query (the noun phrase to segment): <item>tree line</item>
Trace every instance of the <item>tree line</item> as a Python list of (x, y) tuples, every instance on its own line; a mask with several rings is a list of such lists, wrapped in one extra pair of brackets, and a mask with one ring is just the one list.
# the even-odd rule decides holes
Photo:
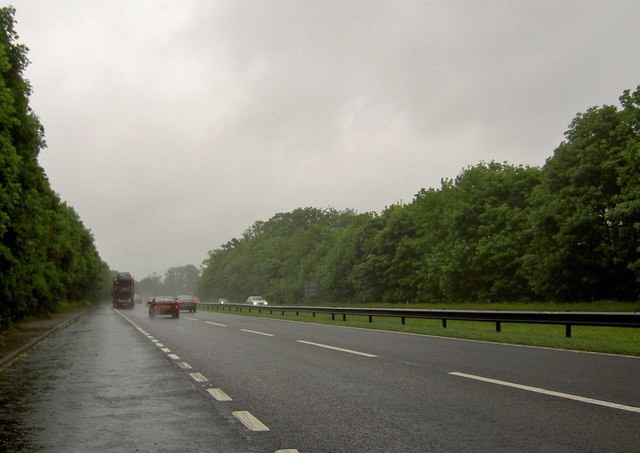
[(0, 330), (27, 316), (54, 311), (60, 302), (91, 299), (104, 290), (109, 278), (109, 270), (96, 251), (92, 234), (83, 224), (74, 209), (62, 201), (52, 189), (46, 176), (37, 159), (40, 152), (45, 146), (43, 126), (28, 104), (32, 86), (22, 75), (28, 63), (27, 48), (19, 43), (14, 27), (15, 8), (3, 6), (0, 10)]
[(626, 90), (619, 99), (620, 106), (593, 107), (577, 115), (570, 124), (563, 141), (541, 168), (486, 161), (465, 169), (454, 179), (443, 179), (439, 188), (420, 190), (410, 203), (393, 205), (378, 214), (306, 207), (275, 215), (266, 222), (257, 221), (241, 236), (208, 253), (197, 291), (206, 300), (221, 297), (242, 300), (252, 294), (260, 294), (278, 303), (300, 303), (307, 280), (321, 283), (323, 302), (386, 302), (391, 303), (442, 302), (638, 300), (640, 273), (640, 86), (634, 91)]
[(156, 273), (150, 275), (137, 282), (135, 290), (137, 294), (142, 296), (161, 295), (189, 295), (195, 293), (200, 275), (200, 270), (193, 265), (170, 267), (163, 276)]

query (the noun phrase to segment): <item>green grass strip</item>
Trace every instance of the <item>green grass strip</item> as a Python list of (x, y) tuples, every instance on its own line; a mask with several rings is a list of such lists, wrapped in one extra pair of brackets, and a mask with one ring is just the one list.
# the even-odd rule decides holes
[[(496, 331), (496, 325), (492, 322), (481, 322), (448, 320), (444, 329), (442, 320), (407, 318), (402, 325), (401, 318), (373, 316), (371, 323), (368, 316), (347, 315), (345, 322), (342, 315), (335, 315), (334, 321), (331, 314), (319, 313), (314, 314), (303, 312), (298, 313), (278, 311), (277, 306), (265, 308), (244, 308), (240, 311), (232, 307), (226, 307), (224, 311), (217, 307), (211, 307), (213, 311), (220, 313), (281, 319), (305, 322), (380, 330), (503, 343), (605, 353), (640, 356), (640, 328), (572, 326), (571, 337), (565, 337), (565, 325), (527, 324), (501, 322), (501, 332)], [(565, 309), (559, 310), (557, 305), (553, 311), (585, 311), (584, 306), (571, 310)], [(446, 309), (478, 309), (468, 307), (464, 308), (447, 306)], [(607, 311), (635, 311), (633, 310), (612, 310), (610, 306)], [(505, 310), (514, 310), (513, 305), (509, 305)], [(495, 311), (495, 307), (482, 307)], [(593, 309), (591, 305), (591, 311), (606, 311)], [(539, 309), (530, 306), (529, 310)]]

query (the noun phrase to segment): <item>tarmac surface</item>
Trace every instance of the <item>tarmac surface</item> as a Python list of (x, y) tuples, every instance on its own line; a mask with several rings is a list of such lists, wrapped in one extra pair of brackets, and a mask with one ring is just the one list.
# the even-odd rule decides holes
[(239, 429), (234, 421), (225, 419), (206, 396), (173, 367), (169, 366), (156, 347), (113, 312), (110, 306), (102, 306), (58, 317), (22, 328), (22, 333), (3, 345), (3, 367), (0, 371), (0, 451), (147, 451), (151, 452), (174, 451), (200, 451), (215, 452), (264, 451)]

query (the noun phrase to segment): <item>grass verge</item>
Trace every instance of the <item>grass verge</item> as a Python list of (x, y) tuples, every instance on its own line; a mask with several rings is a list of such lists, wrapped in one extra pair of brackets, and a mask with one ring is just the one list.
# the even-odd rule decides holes
[[(220, 313), (281, 319), (296, 321), (381, 330), (483, 341), (605, 353), (640, 356), (640, 328), (627, 328), (572, 326), (572, 335), (569, 339), (565, 335), (565, 327), (561, 325), (502, 323), (500, 332), (496, 331), (495, 323), (487, 322), (460, 321), (448, 320), (446, 329), (440, 320), (407, 318), (404, 325), (399, 318), (374, 316), (371, 323), (367, 316), (348, 315), (345, 322), (341, 316), (336, 316), (334, 321), (330, 314), (316, 314), (315, 318), (311, 313), (279, 312), (274, 305), (272, 315), (268, 308), (237, 311), (233, 309), (223, 311), (216, 307), (211, 308)], [(544, 309), (538, 305), (534, 307), (527, 303), (528, 310), (553, 311), (633, 311), (631, 303), (613, 308), (610, 303), (606, 309), (597, 309), (591, 304), (586, 304), (591, 309), (585, 309), (585, 304), (573, 304), (571, 308), (564, 305), (561, 310), (556, 303), (555, 310), (546, 305)], [(477, 309), (477, 305), (473, 308), (468, 305), (466, 307), (447, 305), (446, 309)], [(501, 304), (502, 310), (516, 310), (513, 303), (508, 305)], [(495, 310), (498, 308), (483, 305), (482, 309)], [(421, 308), (437, 308), (433, 306)], [(412, 305), (411, 308), (419, 308)]]

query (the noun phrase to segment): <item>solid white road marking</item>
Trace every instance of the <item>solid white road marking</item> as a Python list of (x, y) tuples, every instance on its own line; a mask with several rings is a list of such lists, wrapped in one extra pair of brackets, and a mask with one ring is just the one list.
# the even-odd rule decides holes
[(228, 396), (225, 392), (218, 388), (211, 388), (207, 389), (208, 393), (212, 395), (217, 401), (232, 401), (231, 397)]
[(315, 343), (302, 340), (296, 340), (297, 342), (305, 344), (333, 350), (349, 353), (366, 357), (371, 357), (369, 358), (378, 357), (375, 355), (366, 353), (347, 349), (340, 348), (323, 344)]
[(272, 334), (256, 331), (244, 329), (241, 329), (241, 331), (242, 331), (255, 334), (272, 337), (275, 336)]
[(640, 413), (640, 408), (589, 398), (579, 396), (560, 392), (552, 391), (540, 388), (507, 382), (459, 372), (451, 372), (448, 374), (452, 375), (476, 380), (510, 387), (537, 393), (563, 398), (612, 408), (626, 411)]
[(205, 376), (198, 372), (194, 373), (190, 373), (190, 375), (195, 381), (200, 382), (208, 382), (208, 380)]
[(280, 449), (282, 450), (278, 450), (274, 453), (298, 453), (300, 452), (296, 449)]
[(178, 360), (181, 358), (175, 354), (168, 354), (168, 357), (174, 360)]
[(221, 327), (226, 327), (226, 325), (222, 324), (209, 321), (205, 321), (205, 323)]
[(249, 429), (253, 431), (269, 431), (269, 428), (257, 419), (257, 418), (247, 411), (236, 411), (231, 413)]
[(190, 369), (192, 368), (188, 363), (184, 362), (179, 362), (178, 364), (180, 368), (185, 369)]

